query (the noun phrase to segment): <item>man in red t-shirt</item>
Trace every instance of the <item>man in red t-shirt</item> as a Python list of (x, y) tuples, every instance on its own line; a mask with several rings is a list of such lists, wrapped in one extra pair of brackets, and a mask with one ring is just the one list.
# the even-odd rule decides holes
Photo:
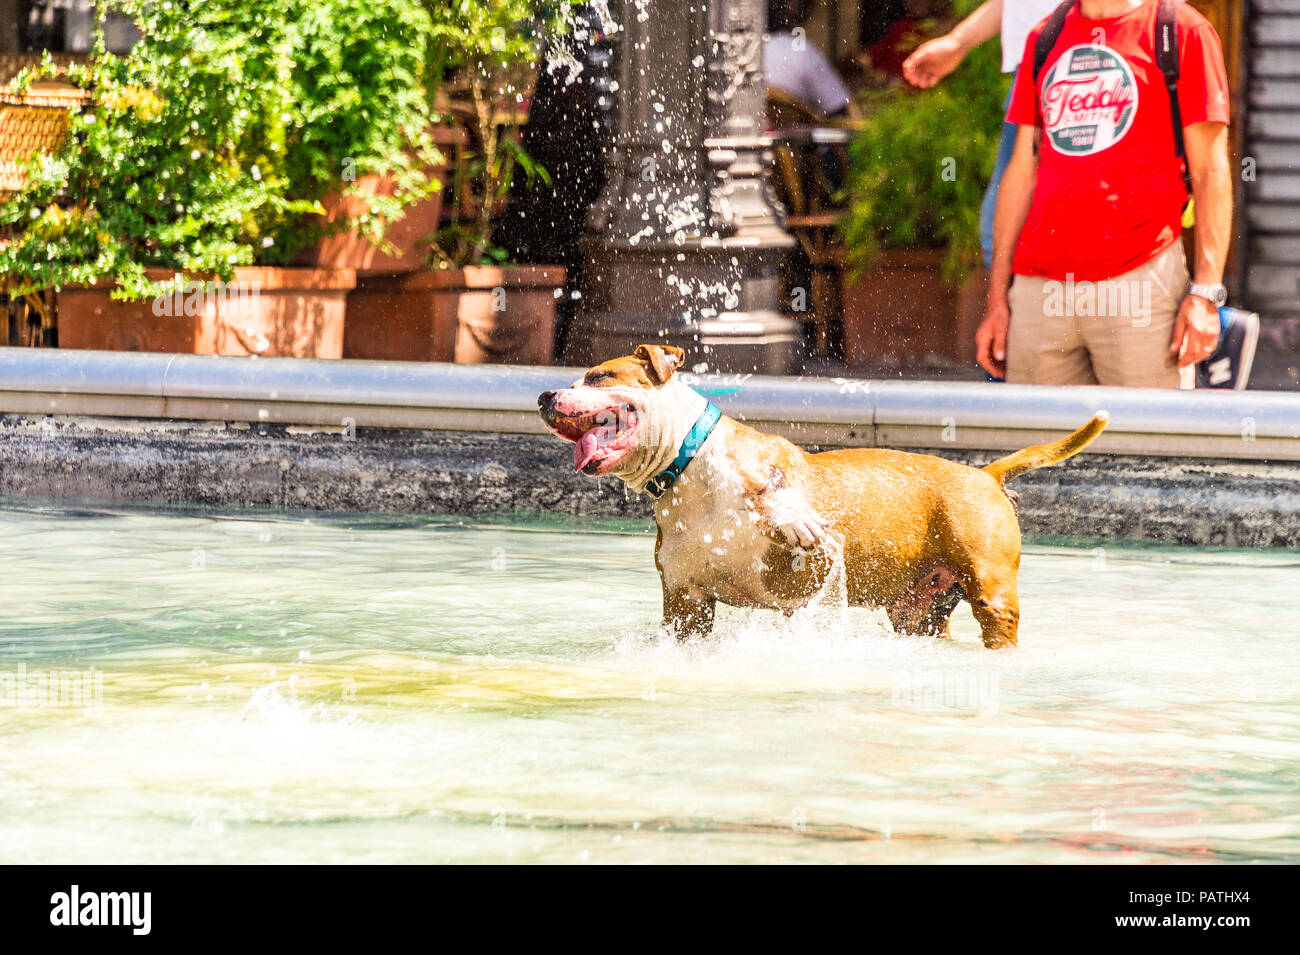
[(1178, 388), (1194, 385), (1194, 364), (1213, 353), (1220, 327), (1217, 309), (1230, 233), (1232, 184), (1227, 155), (1228, 90), (1220, 43), (1209, 22), (1185, 3), (1176, 18), (1180, 66), (1178, 94), (1196, 217), (1196, 258), (1191, 286), (1180, 237), (1182, 212), (1187, 198), (1174, 141), (1169, 99), (1155, 56), (1156, 0), (1080, 0), (1067, 15), (1060, 34), (1034, 83), (1034, 47), (1046, 21), (1030, 31), (1006, 120), (1018, 125), (1016, 144), (998, 196), (987, 310), (976, 336), (978, 360), (987, 370), (1014, 383), (1091, 384)]

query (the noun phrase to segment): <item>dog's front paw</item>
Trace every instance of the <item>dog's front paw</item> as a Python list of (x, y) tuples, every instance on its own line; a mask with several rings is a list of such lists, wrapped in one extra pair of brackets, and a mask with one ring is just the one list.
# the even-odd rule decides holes
[(810, 510), (802, 515), (792, 516), (784, 522), (777, 525), (789, 545), (810, 549), (817, 548), (831, 540), (831, 525), (823, 518)]
[(785, 483), (784, 476), (779, 470), (774, 468), (774, 477), (763, 497), (762, 506), (769, 527), (779, 531), (789, 546), (809, 550), (836, 543), (830, 522), (811, 507), (800, 490)]

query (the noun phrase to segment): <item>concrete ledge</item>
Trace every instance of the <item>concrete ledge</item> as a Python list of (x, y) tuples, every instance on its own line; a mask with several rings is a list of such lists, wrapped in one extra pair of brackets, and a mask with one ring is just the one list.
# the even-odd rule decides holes
[[(803, 445), (1010, 450), (1063, 436), (1103, 408), (1111, 413), (1111, 423), (1089, 452), (1116, 454), (1300, 461), (1300, 394), (997, 385), (963, 382), (884, 381), (683, 374), (685, 380), (735, 418)], [(79, 415), (436, 430), (544, 434), (536, 412), (536, 396), (543, 390), (568, 385), (582, 373), (578, 368), (473, 366), (410, 362), (337, 361), (0, 348), (0, 413)]]
[[(648, 499), (626, 495), (616, 479), (594, 480), (571, 473), (571, 450), (550, 436), (458, 431), (293, 426), (261, 424), (4, 415), (0, 417), (0, 494), (66, 500), (389, 513), (478, 513), (512, 511), (555, 515), (650, 518)], [(1021, 524), (1027, 534), (1234, 547), (1300, 547), (1300, 464), (1178, 458), (1165, 460), (1089, 454), (1021, 477), (1014, 485), (1021, 495)], [(997, 454), (945, 448), (935, 453), (978, 465)]]

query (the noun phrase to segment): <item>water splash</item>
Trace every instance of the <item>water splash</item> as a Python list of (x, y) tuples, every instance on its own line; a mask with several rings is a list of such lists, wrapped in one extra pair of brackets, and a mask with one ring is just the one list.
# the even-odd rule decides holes
[(606, 33), (611, 35), (618, 32), (622, 29), (609, 9), (608, 0), (590, 0), (587, 4), (600, 20)]
[(564, 79), (565, 86), (573, 85), (584, 70), (584, 66), (567, 46), (560, 44), (553, 44), (548, 47), (545, 67), (547, 74), (553, 76), (558, 72), (563, 69), (568, 71)]
[(291, 676), (288, 681), (276, 681), (255, 690), (240, 715), (239, 722), (255, 722), (263, 725), (272, 734), (277, 736), (300, 735), (308, 731), (311, 726), (331, 718), (325, 703), (306, 704), (298, 698), (296, 676)]
[(834, 561), (821, 587), (795, 616), (805, 616), (811, 626), (832, 632), (847, 633), (850, 629), (846, 563), (842, 549), (837, 548)]
[[(564, 42), (548, 43), (545, 55), (545, 69), (548, 75), (554, 76), (563, 69), (567, 71), (564, 81), (566, 86), (572, 85), (584, 71), (584, 64), (576, 57), (570, 44)], [(579, 44), (585, 44), (591, 37), (590, 21), (581, 16), (577, 7), (566, 7), (561, 22), (561, 31), (569, 36)], [(610, 10), (607, 0), (595, 0), (584, 5), (599, 21), (600, 27), (606, 35), (615, 35), (622, 29)]]

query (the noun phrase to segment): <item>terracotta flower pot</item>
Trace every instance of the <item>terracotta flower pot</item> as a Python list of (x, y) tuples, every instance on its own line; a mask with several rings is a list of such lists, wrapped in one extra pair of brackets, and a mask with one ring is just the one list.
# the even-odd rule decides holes
[[(349, 269), (361, 274), (424, 271), (429, 265), (429, 241), (439, 228), (444, 193), (440, 190), (407, 206), (402, 216), (388, 226), (383, 240), (395, 248), (394, 255), (373, 244), (356, 229), (328, 236), (296, 257), (295, 264), (316, 268)], [(370, 209), (369, 196), (393, 196), (398, 185), (391, 177), (371, 175), (360, 177), (346, 195), (334, 194), (322, 200), (326, 222), (334, 222), (343, 217), (355, 219), (365, 215)], [(458, 136), (463, 137), (463, 130), (438, 126), (434, 131), (434, 140), (445, 158), (449, 156)], [(446, 162), (425, 169), (430, 178), (446, 183), (447, 166)]]
[(556, 291), (564, 285), (565, 269), (557, 267), (476, 267), (409, 274), (362, 277), (349, 297), (343, 349), (344, 357), (389, 360), (454, 361), (463, 363), (551, 364), (553, 355)]
[(850, 369), (907, 364), (955, 363), (966, 360), (974, 347), (966, 342), (958, 315), (959, 288), (943, 280), (942, 265), (947, 253), (942, 251), (921, 250), (915, 251), (885, 251), (875, 266), (863, 270), (855, 279), (850, 268), (841, 269), (845, 361)]
[[(356, 284), (352, 271), (287, 268), (236, 268), (233, 281), (225, 285), (194, 279), (181, 292), (156, 299), (123, 302), (110, 299), (111, 287), (66, 287), (57, 294), (57, 326), (61, 348), (165, 352), (197, 354), (341, 358), (347, 292)], [(167, 270), (149, 270), (149, 279), (164, 280), (175, 274)]]

